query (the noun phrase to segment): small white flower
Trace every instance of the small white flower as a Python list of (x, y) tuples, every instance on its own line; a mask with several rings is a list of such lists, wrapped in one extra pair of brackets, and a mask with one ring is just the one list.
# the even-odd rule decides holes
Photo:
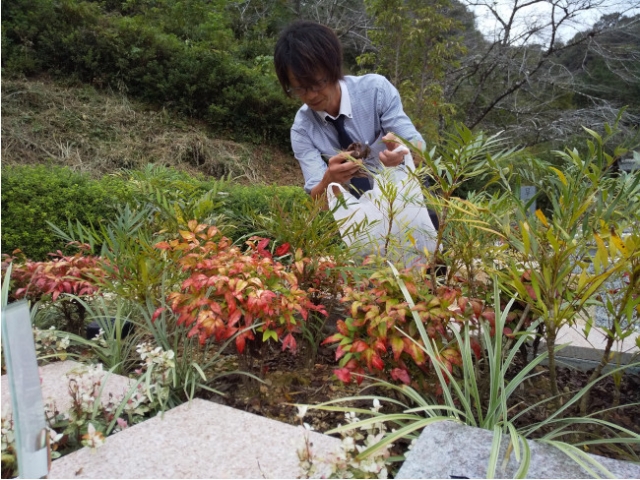
[(54, 445), (62, 439), (64, 435), (63, 433), (59, 433), (57, 432), (52, 428), (48, 426), (47, 427), (48, 431), (51, 445)]
[(82, 440), (82, 445), (90, 448), (94, 450), (100, 446), (105, 442), (105, 438), (102, 432), (96, 430), (93, 424), (89, 423), (88, 428), (87, 434), (83, 435)]
[(308, 406), (306, 405), (300, 405), (302, 406), (297, 406), (298, 412), (296, 415), (296, 417), (302, 420), (305, 416), (307, 412), (308, 408)]

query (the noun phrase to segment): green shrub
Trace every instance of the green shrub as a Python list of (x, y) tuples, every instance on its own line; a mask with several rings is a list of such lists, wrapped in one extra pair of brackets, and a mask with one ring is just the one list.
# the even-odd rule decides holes
[(272, 199), (276, 197), (279, 199), (279, 206), (282, 210), (291, 211), (293, 204), (307, 200), (308, 195), (301, 187), (287, 186), (249, 186), (231, 185), (223, 212), (236, 226), (236, 230), (231, 236), (235, 241), (243, 236), (259, 233), (264, 234), (256, 224), (254, 218), (261, 215), (267, 216), (279, 214), (272, 211)]
[(66, 251), (65, 242), (54, 235), (46, 221), (65, 228), (68, 220), (79, 221), (84, 224), (98, 224), (113, 217), (117, 202), (126, 200), (129, 194), (126, 184), (122, 181), (112, 177), (95, 180), (66, 168), (41, 166), (20, 166), (2, 168), (2, 191), (1, 195), (2, 231), (1, 245), (3, 253), (10, 253), (19, 247), (29, 259), (44, 260), (48, 253), (58, 250)]
[[(87, 227), (93, 224), (96, 228), (118, 218), (118, 205), (140, 206), (152, 204), (158, 212), (164, 209), (175, 214), (179, 211), (181, 216), (204, 215), (203, 208), (211, 209), (209, 219), (223, 214), (226, 218), (225, 223), (231, 223), (230, 236), (236, 240), (245, 235), (256, 233), (258, 229), (253, 219), (256, 215), (271, 216), (280, 214), (273, 211), (273, 199), (278, 197), (278, 208), (287, 212), (292, 211), (292, 206), (307, 199), (307, 194), (300, 187), (258, 186), (245, 186), (214, 180), (192, 177), (186, 173), (171, 169), (150, 167), (143, 171), (134, 171), (116, 176), (108, 176), (95, 180), (66, 168), (42, 166), (21, 166), (2, 168), (2, 253), (10, 253), (18, 247), (32, 260), (45, 260), (48, 253), (58, 250), (69, 253), (65, 246), (66, 242), (54, 234), (47, 221), (67, 232), (68, 219), (76, 225), (76, 220)], [(217, 198), (208, 205), (202, 202), (203, 196), (212, 191), (221, 191)]]
[(204, 29), (193, 38), (184, 38), (188, 33), (172, 21), (170, 8), (165, 14), (155, 10), (152, 15), (124, 16), (107, 13), (99, 3), (65, 0), (53, 4), (39, 0), (15, 0), (3, 13), (3, 72), (12, 75), (30, 75), (45, 72), (60, 78), (88, 83), (104, 88), (110, 87), (146, 102), (170, 108), (181, 113), (208, 121), (213, 127), (235, 139), (286, 145), (289, 137), (289, 127), (297, 106), (282, 93), (276, 79), (270, 57), (242, 58), (243, 53), (238, 45), (231, 45), (231, 34), (224, 22), (213, 26), (202, 23)]

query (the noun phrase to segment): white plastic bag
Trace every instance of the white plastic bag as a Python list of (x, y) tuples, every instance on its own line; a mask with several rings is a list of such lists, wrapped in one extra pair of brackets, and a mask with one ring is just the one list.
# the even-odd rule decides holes
[[(411, 174), (409, 166), (414, 163), (409, 152), (405, 156), (405, 166), (384, 168), (375, 176), (373, 189), (363, 193), (359, 200), (337, 183), (331, 183), (327, 190), (329, 206), (339, 226), (343, 240), (363, 255), (379, 254), (394, 262), (409, 265), (414, 263), (425, 256), (425, 248), (429, 253), (435, 250), (437, 233), (432, 223), (425, 205), (420, 183), (417, 177)], [(342, 194), (341, 198), (334, 194), (333, 187), (339, 188)]]

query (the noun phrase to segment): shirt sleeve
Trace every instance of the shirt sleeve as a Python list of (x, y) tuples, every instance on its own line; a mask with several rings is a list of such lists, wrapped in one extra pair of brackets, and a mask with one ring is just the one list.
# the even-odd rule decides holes
[(415, 145), (419, 142), (425, 143), (423, 138), (404, 111), (398, 90), (385, 78), (383, 77), (379, 88), (377, 105), (378, 111), (381, 121), (381, 126), (384, 132), (393, 133), (411, 142)]
[(308, 133), (294, 123), (291, 132), (291, 143), (295, 158), (297, 159), (301, 167), (305, 182), (304, 188), (307, 193), (310, 193), (312, 188), (322, 181), (324, 174), (328, 167), (322, 157), (320, 150), (315, 147), (308, 134)]

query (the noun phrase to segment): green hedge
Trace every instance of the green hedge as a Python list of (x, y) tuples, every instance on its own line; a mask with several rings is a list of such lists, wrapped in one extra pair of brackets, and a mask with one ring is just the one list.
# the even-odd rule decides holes
[(237, 228), (231, 236), (236, 240), (243, 236), (250, 235), (256, 233), (263, 234), (257, 231), (252, 217), (259, 215), (275, 215), (279, 213), (271, 211), (273, 200), (277, 198), (277, 204), (285, 211), (290, 211), (293, 204), (303, 201), (309, 196), (302, 188), (291, 186), (264, 186), (263, 187), (231, 185), (223, 212)]
[[(156, 189), (166, 191), (169, 199), (184, 196), (196, 197), (214, 188), (216, 180), (191, 177), (186, 173), (164, 168), (118, 176), (106, 176), (96, 180), (67, 168), (40, 166), (21, 166), (2, 168), (2, 253), (10, 253), (18, 247), (30, 258), (36, 260), (44, 260), (48, 253), (66, 249), (64, 241), (55, 236), (46, 221), (66, 230), (68, 220), (95, 225), (115, 219), (118, 206), (132, 202), (135, 197), (144, 204), (149, 201), (141, 191), (140, 182), (147, 182)], [(272, 200), (277, 197), (279, 207), (287, 210), (307, 197), (303, 189), (298, 187), (258, 186), (247, 186), (225, 183), (222, 190), (229, 192), (213, 214), (223, 213), (235, 227), (231, 236), (236, 239), (249, 234), (256, 233), (252, 215), (271, 215)]]
[(30, 258), (36, 260), (45, 260), (48, 253), (66, 249), (65, 242), (54, 235), (47, 222), (48, 221), (66, 230), (68, 220), (78, 220), (83, 223), (97, 225), (101, 222), (107, 221), (115, 215), (117, 202), (129, 195), (125, 181), (110, 177), (105, 177), (101, 180), (95, 180), (66, 168), (41, 166), (2, 167), (1, 213), (2, 217), (2, 235), (1, 239), (2, 253), (10, 253), (19, 248)]

